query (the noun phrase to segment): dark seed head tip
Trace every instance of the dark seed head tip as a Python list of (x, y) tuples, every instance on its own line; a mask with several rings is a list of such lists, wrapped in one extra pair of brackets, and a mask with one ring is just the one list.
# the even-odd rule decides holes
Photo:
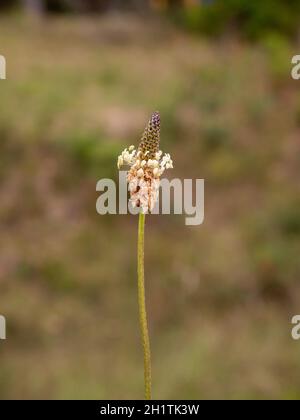
[(157, 111), (152, 114), (150, 119), (144, 131), (139, 148), (139, 149), (146, 158), (146, 153), (147, 151), (147, 159), (154, 159), (155, 155), (159, 150), (160, 132), (160, 115)]
[(152, 114), (151, 119), (152, 121), (156, 123), (160, 123), (160, 113), (157, 111), (156, 111)]

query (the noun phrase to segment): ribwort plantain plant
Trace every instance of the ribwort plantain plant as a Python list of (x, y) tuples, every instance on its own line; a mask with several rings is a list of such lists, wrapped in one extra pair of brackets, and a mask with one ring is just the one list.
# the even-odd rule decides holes
[(133, 145), (124, 150), (118, 158), (118, 168), (124, 165), (129, 165), (129, 170), (127, 174), (127, 181), (129, 185), (130, 199), (133, 207), (139, 208), (138, 237), (137, 267), (138, 281), (138, 296), (139, 318), (144, 359), (144, 383), (145, 399), (150, 400), (152, 395), (151, 376), (151, 355), (145, 298), (144, 257), (144, 243), (145, 221), (146, 214), (150, 214), (154, 207), (158, 197), (160, 178), (166, 169), (173, 168), (173, 163), (169, 154), (165, 154), (159, 149), (160, 137), (160, 116), (158, 112), (152, 113), (152, 115), (145, 129), (139, 146), (137, 151)]

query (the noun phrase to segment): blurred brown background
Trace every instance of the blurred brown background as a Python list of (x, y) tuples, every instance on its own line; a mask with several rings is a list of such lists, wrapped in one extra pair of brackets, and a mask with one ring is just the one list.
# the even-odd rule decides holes
[(300, 312), (299, 288), (300, 217), (299, 213), (300, 113), (299, 82), (291, 80), (291, 58), (300, 51), (298, 40), (299, 1), (276, 1), (252, 2), (242, 0), (214, 1), (16, 1), (2, 0), (0, 18), (0, 53), (7, 59), (7, 80), (0, 82), (0, 202), (0, 313), (7, 318), (7, 341), (0, 341), (0, 398), (143, 398), (143, 368), (138, 323), (136, 264), (137, 219), (133, 216), (99, 216), (96, 212), (96, 182), (103, 177), (117, 178), (116, 158), (125, 146), (137, 144), (151, 111), (160, 110), (162, 119), (161, 148), (172, 155), (175, 166), (170, 177), (205, 178), (205, 222), (201, 227), (186, 227), (183, 216), (152, 216), (147, 218), (146, 245), (146, 286), (153, 359), (153, 398), (300, 398), (300, 344), (291, 338), (291, 317)]

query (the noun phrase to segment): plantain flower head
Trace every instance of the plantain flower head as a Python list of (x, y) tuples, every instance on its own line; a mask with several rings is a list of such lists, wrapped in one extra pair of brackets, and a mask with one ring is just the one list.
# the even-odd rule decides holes
[(124, 165), (129, 165), (129, 170), (127, 176), (127, 181), (129, 185), (130, 199), (132, 206), (141, 208), (143, 213), (151, 213), (158, 198), (159, 187), (160, 183), (160, 178), (166, 169), (173, 168), (173, 163), (169, 154), (165, 154), (159, 149), (160, 137), (160, 116), (158, 112), (154, 112), (151, 117), (143, 133), (140, 144), (137, 151), (133, 145), (124, 150), (118, 158), (118, 168)]

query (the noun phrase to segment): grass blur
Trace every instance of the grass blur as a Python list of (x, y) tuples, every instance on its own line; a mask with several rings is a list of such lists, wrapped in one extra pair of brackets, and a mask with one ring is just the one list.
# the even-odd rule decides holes
[(299, 344), (290, 338), (291, 317), (299, 312), (300, 236), (299, 192), (300, 142), (300, 98), (296, 83), (290, 79), (290, 44), (283, 38), (269, 35), (257, 46), (232, 39), (209, 41), (182, 32), (162, 21), (140, 20), (131, 16), (112, 15), (104, 18), (52, 18), (40, 23), (14, 17), (0, 17), (0, 51), (7, 59), (7, 81), (1, 81), (0, 146), (1, 251), (0, 256), (0, 311), (7, 319), (7, 341), (0, 343), (0, 398), (143, 398), (143, 368), (138, 323), (136, 264), (137, 218), (132, 216), (100, 216), (96, 214), (96, 181), (102, 177), (117, 178), (116, 157), (126, 145), (137, 144), (150, 113), (159, 109), (162, 120), (162, 149), (171, 153), (175, 164), (172, 177), (206, 179), (206, 214), (204, 226), (185, 227), (184, 216), (150, 216), (146, 224), (146, 282), (153, 364), (153, 398), (300, 398), (300, 369)]

